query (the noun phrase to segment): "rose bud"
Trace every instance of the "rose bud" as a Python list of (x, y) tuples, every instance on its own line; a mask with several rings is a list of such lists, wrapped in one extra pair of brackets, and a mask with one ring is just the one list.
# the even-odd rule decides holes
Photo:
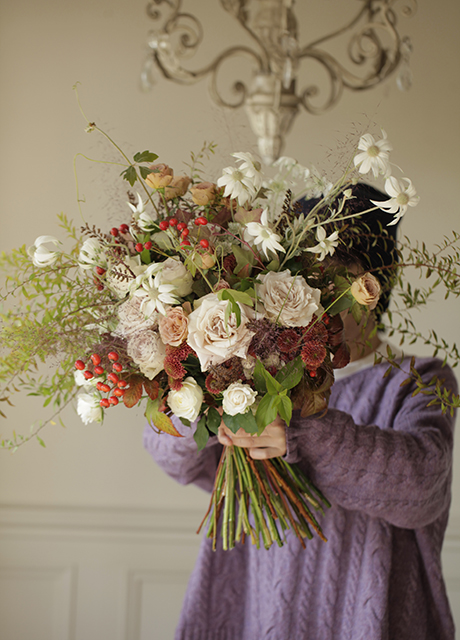
[(202, 182), (190, 188), (190, 191), (192, 195), (192, 199), (194, 203), (200, 206), (205, 206), (213, 203), (216, 196), (216, 184), (209, 182)]
[(366, 306), (369, 310), (373, 310), (377, 305), (380, 297), (381, 287), (379, 282), (376, 277), (369, 273), (366, 273), (358, 278), (352, 283), (350, 291), (355, 300), (360, 304)]
[(168, 165), (164, 164), (157, 164), (150, 167), (151, 173), (145, 178), (145, 182), (153, 189), (158, 189), (167, 187), (173, 180), (173, 171)]
[(174, 177), (170, 183), (165, 190), (165, 196), (166, 200), (170, 200), (170, 199), (185, 195), (191, 180), (188, 176), (181, 176), (179, 177)]

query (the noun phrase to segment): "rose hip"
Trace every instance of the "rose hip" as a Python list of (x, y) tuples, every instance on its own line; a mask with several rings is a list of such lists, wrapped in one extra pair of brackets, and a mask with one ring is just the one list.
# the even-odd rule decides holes
[(84, 362), (80, 359), (75, 362), (75, 368), (79, 370), (84, 370), (86, 366)]
[(110, 404), (115, 406), (118, 405), (119, 401), (117, 397), (115, 396), (110, 396), (110, 398), (108, 400)]
[(117, 361), (119, 358), (119, 356), (117, 352), (112, 351), (108, 353), (108, 358), (112, 361)]
[(106, 398), (104, 398), (100, 400), (100, 406), (104, 408), (108, 408), (110, 405), (109, 400)]
[(101, 363), (101, 356), (98, 354), (92, 354), (91, 356), (91, 360), (93, 364), (97, 366), (98, 365)]
[(112, 368), (113, 368), (114, 371), (118, 372), (118, 373), (122, 371), (123, 367), (121, 363), (117, 362), (115, 363), (114, 363)]
[(160, 230), (166, 230), (169, 226), (169, 225), (168, 221), (164, 220), (159, 223)]
[(99, 365), (94, 368), (94, 373), (97, 375), (102, 375), (105, 371), (103, 367)]

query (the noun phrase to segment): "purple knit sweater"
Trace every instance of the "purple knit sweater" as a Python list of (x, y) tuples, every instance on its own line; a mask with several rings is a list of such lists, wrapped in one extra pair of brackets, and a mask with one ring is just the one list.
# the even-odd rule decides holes
[[(385, 364), (360, 371), (334, 383), (327, 415), (302, 419), (296, 411), (287, 432), (287, 460), (300, 466), (333, 503), (321, 521), (328, 543), (314, 537), (303, 551), (295, 536), (288, 534), (285, 546), (258, 550), (248, 542), (230, 551), (212, 551), (210, 541), (203, 538), (199, 557), (190, 580), (176, 634), (176, 640), (454, 640), (454, 627), (441, 570), (440, 554), (448, 517), (451, 481), (453, 420), (436, 406), (426, 408), (427, 397), (420, 393), (412, 398), (413, 386), (400, 384), (408, 376), (395, 369), (384, 379)], [(156, 434), (147, 426), (144, 445), (168, 474), (185, 484), (192, 482), (210, 492), (221, 448), (214, 436), (199, 454), (189, 429), (181, 427), (186, 436), (180, 439)], [(446, 387), (457, 389), (452, 371), (435, 359), (418, 360), (417, 368), (427, 382), (435, 374), (445, 379)]]

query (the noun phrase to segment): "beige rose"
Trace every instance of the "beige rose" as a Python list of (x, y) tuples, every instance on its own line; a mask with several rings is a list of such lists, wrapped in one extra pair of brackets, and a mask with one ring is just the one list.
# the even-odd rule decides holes
[(354, 281), (351, 286), (350, 292), (357, 302), (362, 305), (367, 306), (369, 310), (373, 310), (377, 305), (380, 297), (381, 287), (379, 282), (376, 277), (369, 273), (365, 273)]
[(177, 177), (174, 177), (170, 183), (165, 190), (165, 199), (168, 200), (181, 196), (185, 195), (191, 180), (188, 176), (181, 176)]
[(320, 302), (321, 291), (310, 287), (301, 275), (292, 276), (288, 269), (281, 272), (270, 272), (257, 278), (263, 283), (258, 288), (258, 293), (264, 306), (267, 318), (278, 321), (283, 325), (293, 327), (302, 326), (307, 326), (315, 313), (319, 317), (323, 312)]
[(166, 316), (162, 316), (159, 322), (159, 331), (161, 339), (164, 344), (177, 347), (186, 339), (188, 331), (188, 319), (182, 307), (174, 307), (167, 310)]
[(158, 189), (167, 187), (173, 180), (173, 171), (168, 165), (164, 164), (157, 164), (150, 167), (151, 173), (145, 178), (145, 182), (153, 189)]
[(200, 361), (202, 371), (207, 371), (209, 366), (221, 363), (233, 356), (246, 357), (248, 347), (254, 333), (246, 327), (253, 312), (249, 307), (239, 304), (241, 312), (241, 322), (238, 327), (235, 314), (231, 313), (227, 323), (225, 319), (225, 314), (228, 302), (224, 300), (220, 301), (216, 294), (212, 293), (204, 296), (198, 301), (199, 306), (189, 315), (189, 331), (187, 342), (196, 353)]
[(216, 195), (216, 190), (217, 186), (213, 183), (209, 182), (203, 182), (198, 184), (197, 184), (190, 188), (190, 191), (192, 195), (192, 199), (194, 203), (200, 206), (205, 206), (214, 202)]
[(150, 380), (163, 370), (163, 363), (166, 352), (165, 347), (162, 342), (158, 333), (150, 330), (144, 330), (136, 333), (128, 338), (127, 353), (130, 358), (139, 366), (141, 372)]
[(118, 307), (118, 315), (119, 323), (114, 333), (124, 338), (128, 338), (132, 334), (148, 329), (154, 326), (157, 321), (158, 315), (155, 311), (151, 316), (147, 317), (141, 308), (142, 300), (138, 297), (132, 297)]

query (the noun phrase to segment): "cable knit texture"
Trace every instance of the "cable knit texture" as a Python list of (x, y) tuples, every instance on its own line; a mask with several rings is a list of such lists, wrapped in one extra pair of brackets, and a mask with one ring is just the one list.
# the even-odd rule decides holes
[[(285, 546), (258, 550), (248, 542), (230, 551), (213, 550), (205, 537), (188, 586), (175, 640), (454, 640), (455, 632), (442, 575), (440, 557), (451, 497), (453, 420), (436, 406), (426, 407), (428, 400), (422, 393), (412, 397), (413, 385), (399, 386), (408, 375), (395, 369), (384, 379), (385, 365), (376, 365), (335, 382), (327, 415), (302, 419), (297, 411), (287, 431), (287, 462), (296, 463), (326, 495), (333, 505), (320, 520), (328, 543), (314, 537), (303, 551), (295, 536), (288, 534)], [(168, 474), (185, 484), (192, 482), (210, 492), (222, 446), (212, 437), (204, 450), (197, 454), (192, 431), (175, 422), (186, 436), (180, 439), (158, 434), (146, 427), (144, 445)], [(416, 367), (426, 381), (438, 374), (449, 388), (457, 390), (453, 372), (436, 359), (418, 360)]]

